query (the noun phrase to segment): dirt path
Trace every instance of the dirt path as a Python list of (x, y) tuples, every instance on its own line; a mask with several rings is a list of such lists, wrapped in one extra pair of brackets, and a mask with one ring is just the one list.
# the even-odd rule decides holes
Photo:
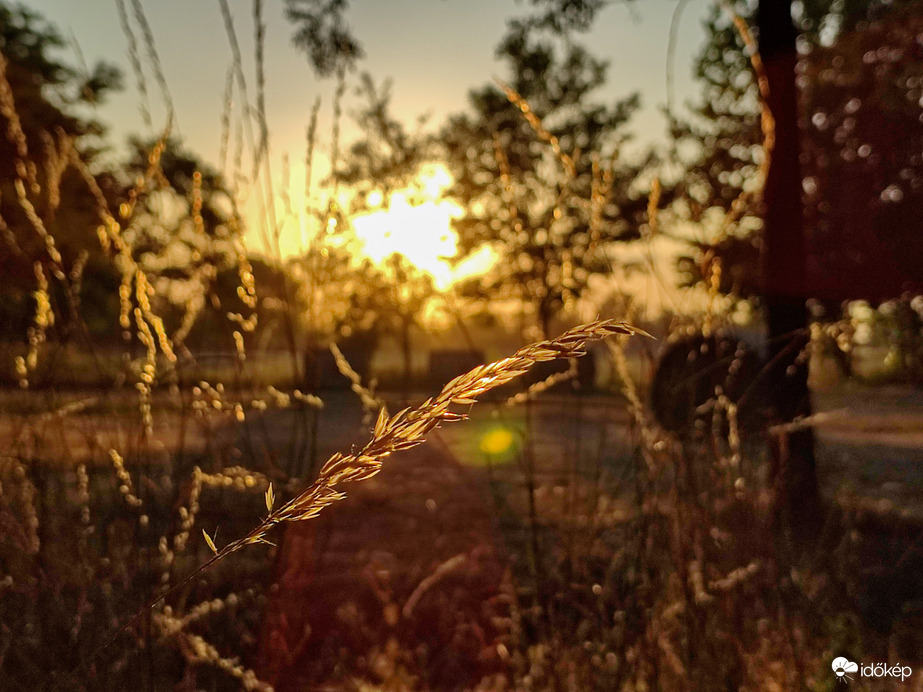
[(293, 525), (286, 530), (260, 646), (260, 671), (279, 690), (326, 689), (317, 685), (323, 681), (331, 689), (350, 689), (363, 678), (367, 681), (407, 680), (407, 670), (426, 671), (429, 679), (417, 681), (426, 688), (453, 689), (471, 685), (498, 668), (497, 642), (501, 635), (493, 618), (503, 612), (498, 603), (506, 564), (494, 535), (494, 525), (480, 476), (463, 466), (437, 444), (428, 444), (390, 458), (379, 476), (348, 489), (347, 498), (323, 513), (317, 520)]
[[(278, 690), (349, 689), (360, 681), (408, 681), (408, 669), (417, 672), (413, 687), (462, 690), (501, 668), (503, 598), (510, 557), (503, 549), (498, 523), (509, 518), (492, 503), (482, 442), (498, 429), (522, 427), (523, 410), (511, 411), (503, 421), (491, 415), (490, 407), (477, 408), (473, 420), (446, 428), (437, 438), (420, 447), (391, 457), (378, 477), (349, 489), (347, 499), (324, 512), (317, 520), (290, 526), (285, 533), (260, 647), (260, 671)], [(826, 397), (816, 409), (835, 413), (818, 425), (818, 458), (822, 485), (827, 496), (841, 502), (844, 495), (913, 511), (923, 506), (923, 445), (917, 441), (923, 416), (900, 397), (874, 405), (861, 393)], [(533, 442), (536, 446), (537, 499), (547, 498), (549, 518), (568, 497), (557, 492), (600, 460), (611, 470), (625, 465), (626, 416), (614, 413), (611, 400), (576, 404), (572, 397), (547, 400), (535, 412)], [(358, 415), (346, 399), (328, 407), (321, 423), (322, 457), (367, 437)], [(516, 506), (515, 491), (504, 502)]]

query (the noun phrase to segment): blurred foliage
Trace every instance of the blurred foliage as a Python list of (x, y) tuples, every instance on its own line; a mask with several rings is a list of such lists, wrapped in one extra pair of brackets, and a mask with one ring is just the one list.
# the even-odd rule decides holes
[[(431, 139), (420, 132), (409, 132), (406, 126), (390, 112), (392, 80), (377, 85), (370, 73), (362, 73), (356, 92), (362, 99), (362, 104), (353, 115), (362, 136), (351, 144), (347, 156), (337, 163), (335, 174), (337, 180), (350, 186), (357, 194), (354, 211), (368, 210), (366, 204), (369, 193), (379, 192), (386, 202), (394, 192), (414, 187), (424, 166), (433, 160), (433, 148)], [(426, 120), (421, 117), (420, 126)]]
[[(120, 205), (134, 204), (132, 215), (122, 234), (131, 250), (134, 261), (150, 276), (157, 294), (158, 310), (164, 314), (171, 330), (179, 328), (186, 313), (198, 321), (202, 308), (215, 313), (208, 331), (215, 330), (229, 337), (235, 326), (226, 315), (248, 313), (235, 291), (240, 284), (238, 254), (243, 251), (239, 243), (243, 229), (233, 196), (221, 176), (184, 147), (178, 139), (148, 140), (133, 138), (129, 142), (131, 151), (121, 176), (125, 182), (119, 196)], [(152, 151), (160, 152), (156, 172), (150, 175)], [(205, 328), (201, 323), (190, 326), (200, 333)], [(260, 266), (265, 280), (271, 268)], [(273, 274), (274, 286), (282, 279)], [(228, 346), (233, 342), (228, 338), (222, 342)], [(222, 291), (222, 276), (226, 285)]]
[(543, 334), (548, 334), (550, 321), (565, 307), (570, 307), (587, 289), (592, 275), (610, 271), (608, 251), (612, 242), (637, 239), (648, 203), (634, 186), (647, 161), (632, 163), (618, 159), (619, 147), (630, 138), (625, 127), (640, 104), (637, 94), (608, 105), (594, 102), (593, 97), (606, 78), (606, 64), (578, 45), (545, 37), (521, 24), (513, 26), (496, 52), (505, 63), (510, 94), (498, 85), (488, 85), (469, 93), (471, 111), (451, 116), (440, 133), (441, 147), (456, 184), (448, 193), (460, 202), (466, 213), (454, 223), (466, 251), (490, 243), (499, 257), (495, 270), (480, 280), (476, 290), (483, 295), (514, 298), (533, 308), (535, 320)]
[[(37, 14), (23, 7), (0, 4), (0, 49), (6, 61), (6, 77), (18, 117), (16, 126), (10, 121), (8, 112), (0, 115), (0, 196), (5, 201), (0, 210), (0, 250), (5, 280), (0, 288), (0, 333), (3, 339), (19, 338), (35, 309), (29, 288), (35, 283), (35, 261), (47, 266), (55, 262), (45, 240), (18, 201), (20, 194), (15, 185), (21, 167), (27, 178), (20, 188), (52, 237), (65, 272), (82, 265), (84, 297), (92, 296), (98, 287), (109, 285), (111, 277), (100, 260), (101, 252), (96, 232), (98, 221), (95, 204), (79, 174), (67, 166), (72, 156), (94, 167), (104, 146), (105, 127), (89, 115), (87, 106), (101, 102), (110, 90), (118, 89), (122, 83), (118, 69), (101, 62), (89, 74), (53, 57), (65, 44), (60, 34)], [(115, 197), (117, 185), (114, 174), (101, 169), (96, 178), (104, 195)], [(18, 143), (14, 130), (20, 126), (24, 141)], [(103, 327), (91, 319), (91, 331)]]
[[(341, 70), (353, 67), (358, 60), (364, 57), (364, 51), (359, 41), (350, 30), (345, 18), (349, 5), (349, 0), (286, 0), (286, 18), (297, 27), (292, 39), (294, 45), (306, 54), (312, 67), (319, 76), (328, 77)], [(530, 5), (539, 10), (524, 18), (510, 22), (524, 27), (549, 29), (559, 33), (589, 30), (597, 13), (608, 4), (605, 0), (530, 0)]]
[(808, 45), (801, 78), (805, 117), (805, 209), (813, 255), (819, 266), (813, 267), (818, 291), (877, 301), (898, 296), (905, 290), (923, 290), (923, 243), (918, 232), (923, 223), (923, 124), (920, 119), (923, 90), (923, 49), (918, 38), (923, 29), (923, 14), (918, 3), (895, 3), (886, 9), (881, 3), (869, 3), (863, 12), (841, 18), (841, 30), (829, 45)]
[[(802, 101), (802, 164), (806, 229), (811, 249), (808, 262), (812, 296), (829, 299), (864, 298), (879, 300), (901, 294), (903, 281), (923, 275), (923, 246), (918, 239), (923, 181), (923, 131), (918, 120), (922, 79), (920, 47), (915, 38), (923, 21), (918, 4), (910, 2), (886, 3), (859, 0), (845, 3), (803, 2), (798, 18), (798, 85)], [(754, 190), (763, 156), (757, 88), (742, 39), (723, 9), (716, 6), (706, 24), (709, 40), (697, 59), (695, 75), (702, 85), (702, 97), (690, 120), (673, 119), (672, 131), (681, 151), (687, 152), (685, 179), (681, 182), (685, 217), (713, 229), (745, 190)], [(747, 299), (758, 293), (760, 212), (751, 196), (730, 232), (713, 241), (693, 242), (696, 252), (678, 260), (686, 285), (702, 282), (705, 257), (721, 257), (723, 270), (721, 291), (732, 291)], [(753, 3), (735, 2), (734, 9), (744, 20), (752, 19)]]
[(319, 76), (326, 77), (353, 64), (364, 55), (364, 51), (347, 26), (343, 16), (348, 4), (348, 0), (286, 0), (286, 16), (288, 20), (299, 27), (293, 37), (293, 42), (296, 47), (306, 52), (313, 68)]
[(884, 303), (874, 314), (875, 318), (873, 324), (877, 331), (884, 336), (884, 341), (890, 350), (885, 360), (888, 376), (901, 381), (909, 381), (919, 385), (923, 383), (923, 297), (904, 295), (898, 299)]
[(297, 291), (296, 303), (303, 316), (303, 326), (309, 348), (322, 348), (333, 341), (367, 362), (379, 346), (388, 338), (400, 343), (408, 341), (411, 330), (423, 326), (420, 320), (426, 304), (435, 293), (431, 277), (418, 270), (399, 254), (394, 254), (381, 267), (368, 259), (357, 257), (354, 245), (345, 243), (345, 233), (332, 235), (332, 242), (315, 243), (302, 257), (289, 261), (286, 270)]
[[(426, 162), (444, 159), (457, 182), (447, 195), (460, 203), (465, 213), (454, 224), (460, 236), (463, 255), (489, 243), (499, 256), (495, 272), (481, 281), (467, 283), (469, 296), (520, 300), (533, 310), (536, 326), (547, 335), (551, 321), (564, 307), (571, 307), (587, 289), (591, 276), (609, 271), (608, 243), (636, 238), (647, 204), (633, 184), (649, 162), (629, 163), (618, 160), (619, 146), (629, 139), (625, 127), (640, 103), (636, 94), (609, 105), (592, 101), (596, 91), (605, 82), (607, 65), (567, 37), (570, 32), (587, 30), (604, 3), (593, 0), (532, 0), (533, 12), (510, 21), (496, 55), (506, 63), (508, 85), (518, 96), (519, 102), (498, 85), (488, 85), (470, 93), (471, 110), (450, 117), (434, 139), (411, 131), (389, 114), (390, 82), (377, 87), (369, 74), (362, 75), (359, 90), (365, 102), (355, 117), (363, 133), (334, 174), (358, 193), (358, 203), (361, 207), (371, 192), (381, 192), (387, 201), (390, 192), (410, 187)], [(345, 26), (346, 1), (291, 0), (287, 16), (296, 26), (295, 45), (306, 51), (317, 73), (324, 76), (354, 63), (362, 51)]]
[[(164, 141), (157, 174), (143, 186), (126, 186), (122, 197), (126, 202), (133, 196), (138, 198), (139, 204), (132, 222), (124, 233), (141, 265), (156, 271), (159, 276), (171, 281), (189, 281), (206, 266), (225, 265), (233, 258), (232, 240), (241, 230), (233, 196), (217, 173), (193, 154), (185, 149), (178, 140), (171, 138)], [(150, 168), (149, 153), (158, 146), (158, 141), (132, 138), (130, 142), (131, 154), (125, 168), (126, 181), (144, 180), (146, 171)]]
[[(199, 283), (199, 278), (193, 278), (187, 288), (203, 297), (202, 307), (184, 342), (195, 353), (211, 353), (230, 350), (233, 346), (233, 333), (242, 329), (241, 321), (246, 323), (248, 319), (253, 326), (249, 340), (257, 350), (285, 349), (286, 345), (284, 312), (289, 308), (300, 312), (305, 307), (296, 297), (299, 285), (297, 278), (276, 264), (258, 256), (250, 255), (246, 261), (258, 291), (253, 309), (241, 297), (240, 265), (226, 263), (218, 265), (204, 277), (205, 283)], [(182, 303), (166, 305), (165, 314), (173, 325), (178, 325), (189, 306)]]

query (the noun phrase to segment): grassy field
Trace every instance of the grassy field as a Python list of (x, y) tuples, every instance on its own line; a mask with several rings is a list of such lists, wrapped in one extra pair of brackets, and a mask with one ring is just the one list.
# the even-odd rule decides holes
[[(595, 686), (634, 679), (638, 671), (623, 662), (643, 642), (626, 629), (642, 611), (673, 606), (655, 601), (647, 606), (636, 591), (650, 577), (636, 570), (674, 564), (669, 534), (689, 528), (673, 524), (693, 509), (676, 496), (675, 475), (651, 477), (645, 443), (621, 396), (547, 394), (530, 403), (504, 407), (502, 397), (472, 409), (472, 420), (433, 432), (424, 448), (394, 455), (375, 478), (349, 487), (347, 498), (316, 520), (291, 526), (271, 538), (281, 548), (251, 547), (172, 595), (166, 617), (180, 618), (187, 638), (177, 651), (162, 638), (149, 640), (145, 626), (135, 622), (106, 652), (121, 652), (107, 674), (97, 678), (102, 689), (145, 678), (157, 688), (182, 677), (223, 688), (230, 679), (249, 685), (247, 669), (278, 690), (375, 684), (385, 689), (503, 689), (509, 680), (556, 686), (555, 679), (593, 679)], [(327, 392), (316, 422), (292, 408), (249, 409), (244, 421), (213, 403), (200, 414), (174, 394), (159, 391), (151, 444), (138, 436), (137, 393), (6, 391), (2, 396), (3, 446), (28, 463), (36, 543), (17, 578), (8, 586), (10, 608), (28, 580), (55, 595), (53, 607), (66, 617), (72, 607), (88, 615), (72, 621), (71, 635), (45, 628), (37, 635), (48, 650), (72, 640), (80, 655), (60, 656), (52, 667), (62, 684), (162, 581), (165, 559), (174, 580), (208, 558), (202, 529), (220, 546), (246, 534), (264, 512), (262, 496), (273, 478), (277, 493), (296, 492), (303, 482), (285, 471), (300, 466), (309, 477), (318, 468), (317, 461), (366, 441), (372, 424), (351, 392)], [(786, 598), (790, 626), (804, 641), (827, 642), (798, 655), (806, 685), (823, 689), (826, 650), (861, 633), (863, 646), (912, 660), (918, 645), (913, 604), (919, 597), (920, 415), (913, 405), (919, 393), (905, 388), (849, 387), (818, 394), (818, 449), (831, 544), (821, 551), (840, 562), (798, 566), (799, 579), (771, 598)], [(709, 558), (753, 585), (743, 588), (752, 598), (767, 599), (765, 544), (722, 550)], [(712, 535), (726, 545), (759, 515), (728, 524), (730, 507), (714, 509)], [(39, 675), (10, 649), (3, 668), (7, 681)], [(5, 497), (15, 499), (17, 475), (9, 460), (3, 470)], [(714, 584), (692, 601), (707, 611), (723, 587)], [(313, 472), (307, 469), (306, 429), (318, 435)], [(106, 449), (121, 449), (130, 491)], [(8, 520), (21, 518), (25, 494), (5, 507)], [(846, 601), (825, 613), (827, 594), (841, 591)], [(701, 627), (720, 627), (724, 618), (703, 612)], [(658, 543), (636, 542), (647, 532), (667, 531)], [(186, 668), (180, 662), (211, 661), (217, 673), (202, 665)], [(196, 492), (194, 467), (209, 477)], [(751, 609), (730, 591), (734, 608)], [(759, 483), (758, 464), (751, 465), (751, 483)], [(8, 532), (7, 555), (18, 537)]]
[[(834, 690), (843, 687), (831, 663), (838, 658), (912, 666), (912, 677), (857, 688), (923, 690), (923, 302), (908, 293), (880, 307), (845, 303), (808, 319), (792, 300), (793, 328), (779, 337), (761, 286), (751, 285), (772, 155), (795, 143), (776, 138), (761, 62), (745, 22), (729, 20), (704, 74), (736, 54), (730, 110), (703, 108), (702, 147), (729, 144), (731, 172), (704, 161), (667, 180), (676, 160), (621, 156), (634, 97), (607, 108), (589, 101), (605, 67), (555, 29), (566, 53), (554, 54), (526, 23), (511, 22), (503, 46), (519, 87), (490, 84), (439, 136), (409, 131), (389, 113), (390, 88), (349, 70), (357, 56), (338, 15), (348, 2), (304, 2), (302, 49), (330, 29), (328, 72), (334, 76), (330, 146), (318, 135), (319, 101), (308, 113), (306, 151), (284, 156), (282, 181), (274, 177), (266, 105), (266, 28), (262, 2), (252, 3), (253, 64), (244, 63), (229, 2), (218, 2), (232, 55), (224, 90), (219, 171), (184, 148), (152, 31), (140, 1), (116, 4), (145, 118), (145, 132), (121, 163), (94, 111), (117, 72), (48, 62), (65, 42), (34, 18), (0, 2), (1, 257), (0, 432), (0, 690), (184, 692), (246, 690), (617, 692)], [(406, 243), (375, 259), (357, 227), (375, 213), (450, 201), (467, 206), (441, 226), (409, 224)], [(411, 258), (424, 240), (455, 241), (474, 257), (485, 249), (495, 263), (456, 285)], [(359, 140), (339, 141), (355, 85), (371, 100), (358, 115)], [(453, 182), (429, 200), (423, 173), (436, 162)], [(289, 157), (307, 170), (303, 192), (293, 198)], [(530, 3), (581, 12), (606, 3)], [(395, 217), (379, 218), (384, 239), (398, 236)], [(160, 93), (166, 121), (156, 125), (149, 104)], [(300, 251), (284, 250), (283, 231), (301, 239)], [(329, 172), (313, 169), (329, 153)]]

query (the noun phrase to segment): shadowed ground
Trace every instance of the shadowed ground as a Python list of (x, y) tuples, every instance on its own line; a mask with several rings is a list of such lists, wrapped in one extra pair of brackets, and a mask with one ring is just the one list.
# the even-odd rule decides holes
[(263, 676), (279, 690), (301, 690), (310, 682), (329, 681), (334, 687), (345, 686), (356, 671), (372, 671), (379, 680), (401, 680), (407, 656), (416, 659), (413, 670), (438, 671), (424, 685), (444, 689), (470, 685), (497, 668), (499, 632), (492, 619), (503, 611), (498, 602), (506, 564), (495, 534), (484, 488), (478, 478), (433, 444), (395, 456), (377, 477), (348, 489), (348, 498), (324, 512), (318, 519), (293, 525), (286, 530), (276, 566), (275, 589), (264, 622), (260, 660)]
[[(571, 517), (573, 529), (581, 525), (571, 488), (589, 487), (600, 472), (616, 476), (630, 464), (629, 423), (622, 403), (606, 398), (549, 397), (526, 412), (523, 407), (500, 410), (488, 403), (474, 408), (472, 420), (443, 428), (421, 447), (390, 457), (378, 477), (349, 489), (347, 499), (324, 512), (317, 520), (289, 526), (285, 534), (261, 641), (260, 672), (280, 690), (300, 690), (324, 680), (335, 688), (357, 681), (355, 671), (364, 671), (379, 680), (402, 680), (402, 666), (435, 672), (433, 679), (416, 681), (424, 687), (461, 690), (502, 667), (508, 630), (501, 616), (506, 614), (512, 561), (523, 544), (509, 545), (510, 538), (523, 533), (526, 509), (525, 468), (517, 465), (526, 415), (531, 415), (536, 503), (540, 521), (557, 522)], [(827, 413), (817, 421), (821, 479), (825, 496), (847, 506), (859, 503), (888, 513), (899, 507), (905, 516), (923, 517), (923, 421), (918, 393), (908, 390), (877, 392), (841, 390), (818, 397), (818, 410)], [(320, 427), (321, 458), (367, 439), (367, 430), (349, 397), (330, 396)], [(626, 515), (632, 511), (628, 503), (620, 510)]]
[[(376, 681), (404, 679), (406, 670), (429, 671), (415, 686), (447, 690), (471, 685), (503, 667), (509, 633), (508, 605), (527, 551), (528, 469), (516, 463), (524, 443), (532, 448), (537, 520), (558, 528), (555, 539), (579, 541), (586, 532), (581, 510), (601, 475), (612, 481), (631, 468), (630, 424), (623, 402), (613, 398), (557, 396), (498, 414), (489, 402), (474, 407), (470, 421), (447, 426), (422, 446), (388, 459), (380, 476), (349, 489), (347, 500), (329, 508), (313, 521), (291, 525), (283, 535), (260, 639), (259, 672), (281, 690), (350, 688), (357, 678)], [(884, 568), (863, 581), (867, 588), (856, 597), (868, 617), (879, 616), (885, 632), (901, 613), (887, 610), (914, 598), (920, 579), (920, 522), (923, 512), (923, 393), (909, 388), (873, 388), (852, 386), (816, 394), (819, 470), (825, 498), (868, 515), (866, 545), (854, 549), (857, 570), (878, 569), (876, 562), (891, 542), (900, 573)], [(22, 394), (11, 392), (4, 395), (6, 415), (0, 418), (0, 442), (24, 446), (50, 466), (46, 497), (53, 498), (71, 465), (86, 460), (100, 464), (93, 476), (93, 517), (114, 505), (111, 466), (104, 452), (109, 446), (122, 449), (130, 464), (135, 403), (116, 413), (94, 406), (47, 418), (38, 429), (19, 426)], [(277, 410), (250, 414), (238, 440), (222, 432), (206, 450), (208, 436), (197, 421), (183, 425), (179, 411), (155, 416), (155, 446), (150, 459), (153, 469), (164, 468), (180, 449), (192, 456), (208, 453), (224, 463), (257, 466), (268, 457), (284, 466), (299, 412)], [(367, 440), (370, 429), (351, 393), (327, 393), (319, 427), (319, 461)], [(202, 519), (211, 531), (219, 521), (224, 540), (235, 522), (248, 529), (261, 513), (259, 496), (243, 501), (231, 492), (220, 505), (220, 517), (205, 502)], [(632, 503), (615, 500), (605, 506), (613, 521), (622, 521), (634, 511)], [(93, 395), (74, 391), (60, 398), (59, 407)], [(531, 442), (523, 442), (527, 416), (532, 416)], [(896, 518), (906, 519), (897, 537)], [(908, 593), (889, 594), (898, 585)]]

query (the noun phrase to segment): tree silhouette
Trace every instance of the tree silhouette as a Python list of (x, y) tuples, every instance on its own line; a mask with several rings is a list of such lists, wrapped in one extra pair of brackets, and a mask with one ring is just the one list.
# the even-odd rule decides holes
[[(764, 188), (762, 248), (762, 295), (766, 309), (769, 362), (760, 378), (760, 386), (766, 389), (772, 418), (785, 423), (810, 415), (812, 410), (808, 386), (808, 362), (806, 350), (809, 344), (804, 222), (800, 197), (801, 175), (796, 83), (796, 35), (789, 2), (764, 2), (757, 7), (756, 24), (759, 34), (759, 47), (768, 87), (766, 103), (773, 117), (775, 145), (772, 150)], [(777, 492), (779, 527), (802, 547), (812, 545), (819, 536), (822, 524), (820, 493), (817, 479), (813, 429), (805, 428), (770, 435)]]
[(286, 18), (298, 27), (293, 38), (294, 45), (307, 53), (310, 62), (317, 74), (324, 77), (332, 75), (338, 70), (351, 66), (364, 55), (363, 49), (346, 24), (344, 14), (348, 6), (348, 0), (286, 0)]
[(425, 165), (433, 161), (433, 144), (430, 138), (419, 132), (412, 132), (391, 113), (391, 79), (377, 86), (370, 73), (362, 73), (356, 92), (364, 101), (353, 116), (363, 136), (350, 145), (348, 156), (338, 162), (334, 174), (339, 182), (347, 184), (355, 194), (354, 211), (364, 211), (369, 193), (378, 192), (386, 202), (393, 192), (414, 187)]
[[(346, 20), (350, 0), (286, 0), (286, 18), (297, 27), (292, 40), (295, 46), (305, 52), (313, 69), (320, 77), (329, 77), (338, 71), (353, 67), (365, 54), (358, 39), (350, 30)], [(608, 0), (530, 0), (530, 5), (538, 10), (521, 19), (514, 21), (524, 28), (548, 29), (560, 34), (576, 31), (585, 31), (589, 29), (597, 13), (608, 4)]]
[[(843, 299), (862, 298), (877, 302), (920, 287), (911, 280), (923, 274), (923, 250), (912, 229), (920, 226), (919, 205), (923, 129), (919, 123), (919, 45), (914, 43), (922, 15), (910, 2), (884, 3), (858, 0), (832, 6), (823, 2), (804, 2), (798, 20), (799, 39), (798, 80), (803, 207), (808, 257), (806, 280), (809, 294), (834, 306)], [(715, 8), (706, 27), (711, 38), (699, 57), (695, 71), (704, 91), (692, 119), (674, 122), (674, 135), (682, 142), (693, 144), (696, 154), (688, 163), (684, 186), (691, 220), (706, 224), (716, 208), (726, 213), (746, 188), (752, 190), (762, 158), (758, 94), (751, 67), (738, 32), (721, 8)], [(696, 252), (681, 258), (680, 269), (690, 284), (704, 279), (702, 258), (710, 252), (722, 260), (722, 288), (746, 298), (758, 295), (758, 261), (763, 214), (751, 196), (739, 211), (739, 219), (713, 244), (695, 244)], [(743, 18), (753, 20), (752, 8), (741, 2), (734, 7)]]
[[(95, 169), (102, 193), (113, 199), (118, 188), (114, 173), (95, 165), (106, 128), (87, 114), (89, 105), (101, 102), (110, 90), (120, 87), (120, 72), (104, 62), (85, 73), (53, 57), (54, 51), (65, 44), (56, 29), (30, 10), (0, 2), (0, 46), (5, 84), (0, 114), (0, 197), (0, 255), (6, 280), (0, 290), (0, 322), (3, 338), (16, 338), (24, 334), (33, 310), (30, 292), (35, 283), (35, 261), (46, 267), (46, 275), (64, 277), (76, 265), (83, 266), (81, 287), (88, 298), (112, 283), (113, 274), (103, 261), (96, 231), (99, 221), (95, 200), (87, 193), (85, 182), (71, 165), (72, 156)], [(93, 304), (90, 324), (102, 329), (101, 311), (107, 303)], [(66, 332), (66, 325), (59, 321), (55, 329)]]
[[(369, 205), (369, 199), (373, 193), (379, 196), (385, 210), (390, 206), (393, 193), (400, 191), (412, 206), (421, 201), (413, 193), (426, 166), (434, 162), (432, 138), (420, 132), (411, 132), (390, 113), (391, 82), (387, 81), (378, 87), (369, 73), (363, 73), (357, 91), (364, 103), (353, 115), (363, 135), (353, 143), (345, 160), (338, 162), (334, 172), (338, 183), (346, 184), (355, 194), (350, 211), (353, 215), (378, 209), (378, 205)], [(419, 317), (428, 301), (436, 294), (433, 278), (413, 265), (408, 259), (396, 251), (386, 258), (378, 268), (366, 263), (362, 266), (363, 283), (373, 286), (374, 301), (366, 301), (361, 310), (373, 315), (373, 344), (387, 335), (399, 342), (403, 363), (404, 398), (409, 398), (408, 390), (412, 374), (412, 331), (420, 326)], [(338, 224), (337, 228), (348, 233), (352, 230), (345, 224)], [(418, 232), (441, 233), (441, 229), (435, 228)], [(367, 316), (357, 323), (369, 322)]]
[[(466, 210), (456, 224), (465, 252), (489, 242), (500, 256), (496, 272), (479, 286), (467, 286), (477, 294), (522, 301), (532, 309), (537, 329), (547, 335), (552, 318), (584, 294), (591, 276), (609, 271), (608, 245), (635, 237), (647, 203), (631, 187), (644, 163), (607, 165), (627, 137), (623, 128), (639, 105), (635, 95), (608, 106), (590, 101), (605, 80), (606, 64), (568, 40), (569, 34), (589, 30), (595, 16), (607, 3), (602, 0), (530, 0), (531, 12), (509, 21), (507, 32), (496, 53), (507, 62), (510, 94), (492, 84), (470, 93), (472, 111), (451, 117), (438, 135), (440, 149), (458, 183), (450, 193)], [(346, 25), (347, 0), (289, 0), (288, 17), (297, 27), (294, 44), (305, 51), (316, 72), (322, 77), (355, 64), (362, 47)], [(378, 185), (400, 184), (428, 154), (421, 138), (414, 141), (398, 123), (382, 121), (383, 109), (368, 108), (361, 121), (379, 136), (366, 138), (353, 148), (350, 167), (341, 167), (341, 178), (357, 184), (360, 178)], [(387, 106), (387, 87), (377, 92), (369, 77), (363, 77), (363, 88), (373, 105)]]
[(489, 242), (500, 257), (494, 271), (483, 278), (478, 289), (488, 295), (520, 300), (533, 309), (535, 321), (542, 334), (549, 335), (551, 319), (585, 292), (593, 275), (610, 271), (608, 251), (612, 242), (636, 239), (647, 203), (630, 189), (644, 165), (616, 161), (619, 146), (629, 138), (623, 130), (640, 103), (636, 94), (610, 105), (595, 103), (592, 96), (605, 80), (606, 65), (579, 46), (567, 43), (562, 47), (523, 24), (515, 24), (497, 51), (507, 64), (508, 90), (492, 84), (470, 92), (471, 111), (451, 116), (439, 135), (446, 159), (456, 182), (450, 193), (466, 211), (455, 223), (465, 250)]

